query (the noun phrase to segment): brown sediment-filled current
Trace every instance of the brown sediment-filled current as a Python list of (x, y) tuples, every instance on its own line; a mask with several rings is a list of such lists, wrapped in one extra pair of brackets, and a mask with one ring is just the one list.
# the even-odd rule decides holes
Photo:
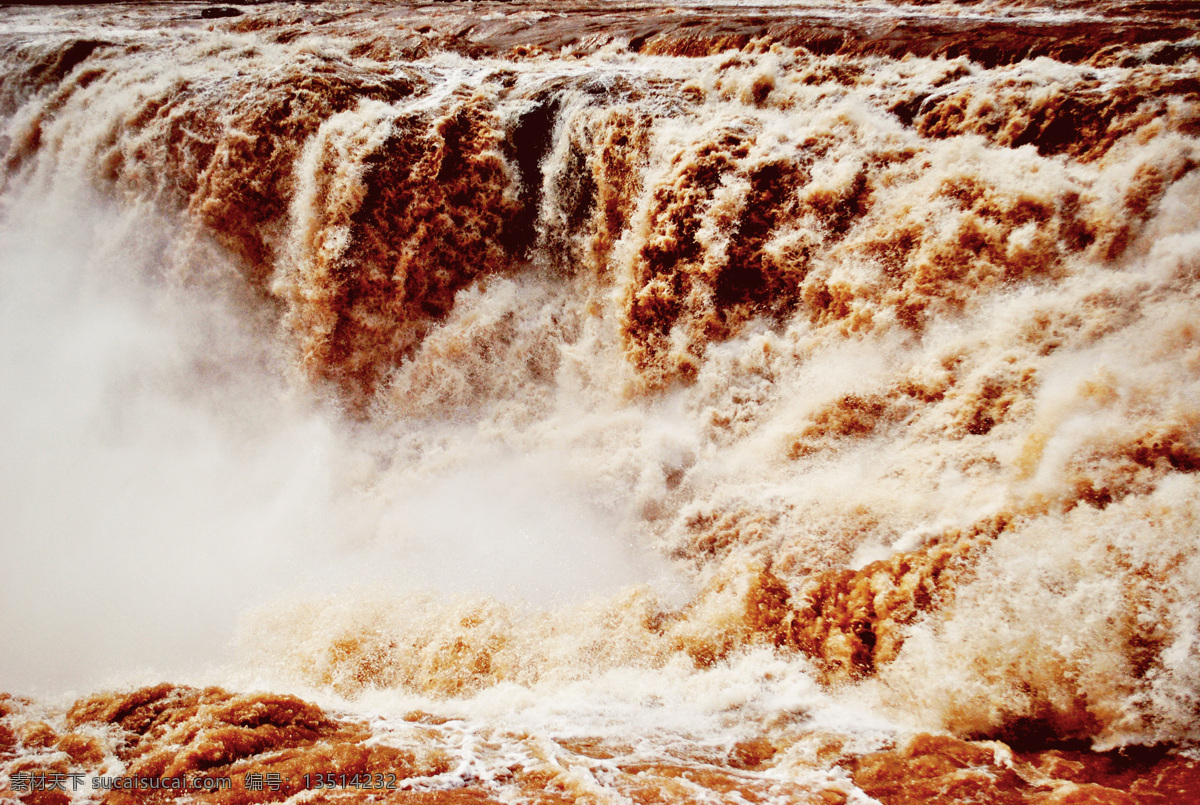
[(534, 803), (1200, 803), (1200, 5), (1189, 2), (512, 3), (119, 4), (0, 7), (0, 691), (0, 799), (32, 803), (249, 802)]

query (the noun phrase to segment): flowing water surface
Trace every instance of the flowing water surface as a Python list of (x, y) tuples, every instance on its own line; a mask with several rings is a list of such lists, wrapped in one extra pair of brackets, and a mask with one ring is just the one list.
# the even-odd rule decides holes
[(1200, 801), (1200, 150), (1200, 6), (1187, 2), (892, 2), (636, 3), (517, 0), (505, 3), (120, 4), (0, 7), (0, 691), (0, 797), (29, 802), (1107, 803)]

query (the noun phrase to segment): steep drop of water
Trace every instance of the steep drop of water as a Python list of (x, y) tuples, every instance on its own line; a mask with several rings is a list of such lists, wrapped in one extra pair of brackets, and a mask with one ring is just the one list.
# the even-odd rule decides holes
[[(934, 8), (904, 59), (856, 32), (835, 48), (745, 35), (743, 17), (707, 16), (721, 33), (642, 39), (617, 23), (565, 48), (544, 13), (525, 6), (454, 36), (457, 7), (378, 35), (357, 6), (327, 17), (271, 6), (219, 23), (171, 22), (133, 12), (120, 29), (68, 11), (33, 24), (13, 12), (3, 46), (4, 339), (6, 476), (6, 549), (26, 571), (6, 588), (5, 639), (15, 647), (54, 627), (72, 648), (109, 628), (103, 645), (143, 647), (131, 667), (209, 658), (240, 616), (237, 660), (196, 680), (300, 692), (326, 705), (450, 726), (428, 740), (493, 742), (457, 766), (431, 761), (421, 775), (495, 775), (507, 750), (558, 758), (537, 736), (598, 742), (623, 763), (650, 762), (631, 746), (642, 735), (665, 757), (781, 775), (802, 788), (865, 796), (831, 770), (854, 767), (864, 780), (896, 760), (959, 745), (892, 744), (912, 730), (1036, 747), (1067, 741), (1100, 748), (1194, 743), (1200, 709), (1198, 510), (1200, 339), (1195, 325), (1200, 254), (1200, 94), (1193, 43), (1166, 12), (1124, 29), (1073, 8), (1112, 35), (1089, 50), (1023, 59), (1030, 11), (978, 12), (1014, 38), (988, 58), (956, 55), (973, 18)], [(67, 656), (84, 683), (114, 652), (68, 648), (3, 667), (24, 685)], [(63, 552), (80, 558), (53, 607), (36, 606)], [(1042, 763), (995, 752), (994, 761), (1036, 790)], [(63, 728), (127, 717), (98, 703)], [(630, 790), (589, 770), (570, 790)], [(143, 702), (178, 702), (183, 725), (193, 693), (158, 691)], [(520, 48), (504, 45), (518, 17), (530, 30)], [(956, 32), (933, 50), (924, 35), (939, 25)], [(126, 620), (121, 613), (148, 600), (154, 617)], [(63, 189), (79, 187), (89, 200), (63, 207)], [(242, 706), (208, 692), (212, 709)], [(588, 754), (573, 744), (559, 765)]]

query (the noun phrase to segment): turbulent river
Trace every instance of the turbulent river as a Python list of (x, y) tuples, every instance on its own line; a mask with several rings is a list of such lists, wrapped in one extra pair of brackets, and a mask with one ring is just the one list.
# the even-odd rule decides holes
[(512, 2), (207, 4), (182, 2), (0, 7), (0, 692), (0, 801), (67, 803), (1110, 803), (1200, 803), (1200, 4), (1189, 2), (782, 2), (716, 5), (516, 0)]

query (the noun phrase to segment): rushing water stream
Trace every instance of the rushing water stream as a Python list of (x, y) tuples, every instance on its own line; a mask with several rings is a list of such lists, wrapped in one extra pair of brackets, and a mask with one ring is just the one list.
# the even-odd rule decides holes
[(1200, 47), (1195, 3), (816, 3), (631, 5), (520, 2), (500, 3), (123, 4), (0, 8), (0, 687), (0, 792), (31, 803), (212, 802), (1187, 802), (1200, 791), (1200, 117)]

